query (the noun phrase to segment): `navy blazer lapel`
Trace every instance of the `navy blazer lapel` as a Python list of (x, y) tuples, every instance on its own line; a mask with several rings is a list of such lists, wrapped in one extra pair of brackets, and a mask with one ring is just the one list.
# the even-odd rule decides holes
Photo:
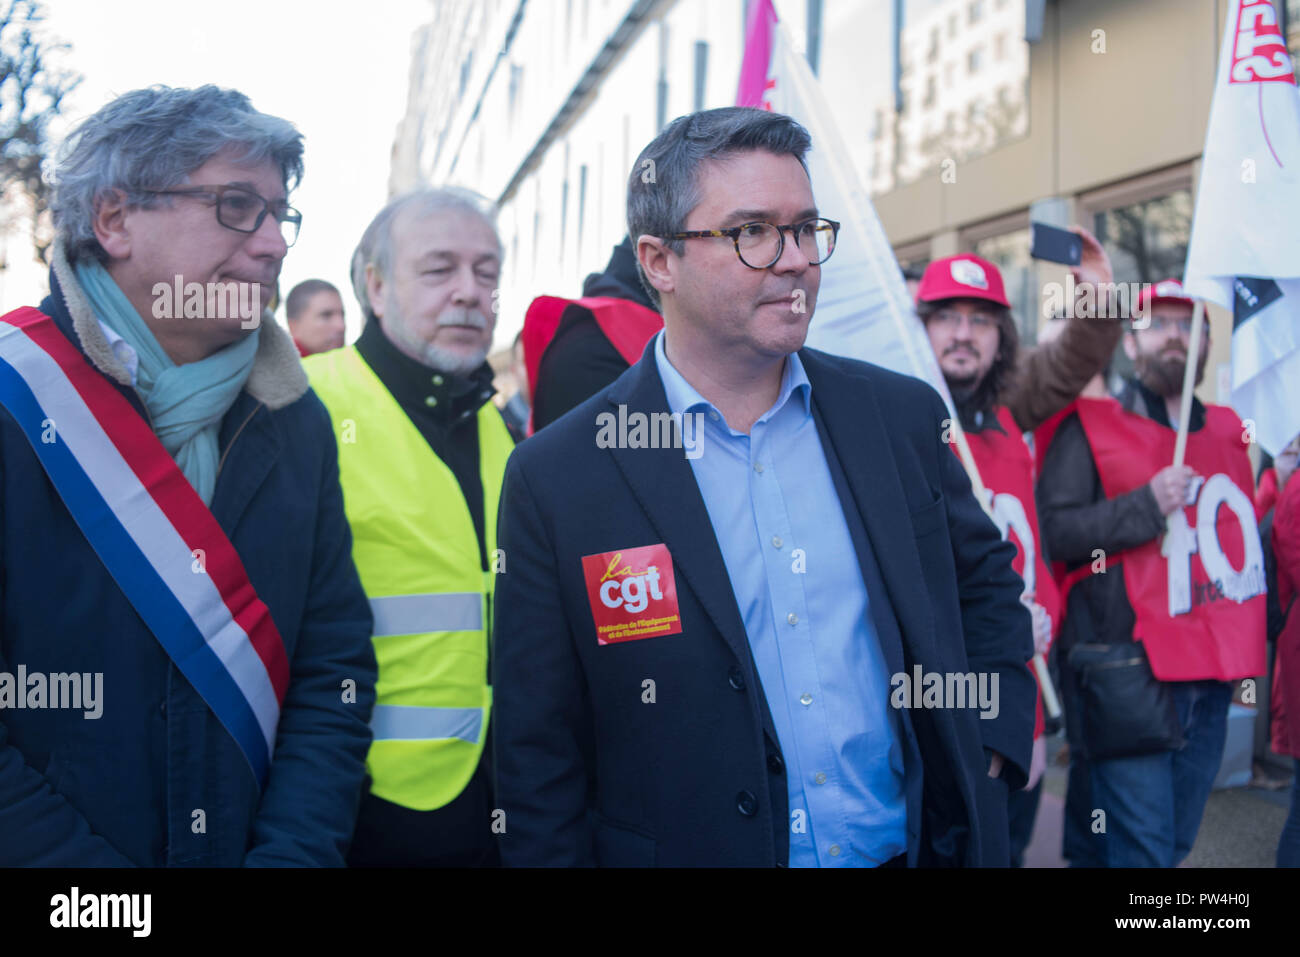
[(241, 391), (223, 419), (219, 439), (221, 458), (211, 510), (228, 537), (233, 538), (239, 522), (251, 501), (273, 468), (280, 452), (280, 442), (268, 410), (245, 391)]
[(908, 505), (883, 418), (869, 378), (852, 375), (852, 393), (844, 389), (845, 373), (827, 367), (822, 358), (803, 349), (799, 354), (812, 387), (811, 396), (825, 430), (822, 439), (830, 443), (837, 455), (875, 554), (880, 558), (878, 566), (906, 643), (916, 642), (932, 631), (932, 618), (927, 603), (915, 601), (919, 583), (924, 581)]
[[(609, 450), (628, 484), (663, 542), (669, 546), (676, 576), (685, 580), (732, 651), (753, 670), (747, 635), (709, 515), (690, 464), (682, 448), (658, 449), (615, 448)], [(651, 339), (640, 360), (605, 393), (615, 415), (623, 404), (627, 414), (668, 411), (668, 402), (654, 357), (655, 338)], [(636, 542), (628, 545), (655, 544)]]

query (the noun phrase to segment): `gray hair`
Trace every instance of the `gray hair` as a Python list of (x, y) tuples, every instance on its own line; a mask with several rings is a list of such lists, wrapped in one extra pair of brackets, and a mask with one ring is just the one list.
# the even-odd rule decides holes
[[(808, 130), (787, 115), (749, 107), (725, 107), (689, 114), (673, 120), (640, 152), (628, 179), (627, 206), (628, 233), (634, 246), (639, 235), (663, 237), (683, 230), (686, 219), (700, 201), (699, 174), (701, 164), (741, 152), (758, 151), (794, 156), (808, 173), (805, 156), (812, 143)], [(659, 306), (659, 294), (646, 280), (638, 262), (638, 274), (653, 302)], [(666, 241), (667, 247), (680, 256), (684, 250), (684, 240)]]
[(350, 269), (353, 289), (367, 322), (374, 318), (367, 290), (366, 268), (372, 265), (385, 280), (390, 279), (393, 255), (392, 244), (392, 226), (398, 215), (408, 208), (419, 215), (426, 216), (449, 210), (469, 212), (479, 216), (491, 227), (497, 239), (498, 256), (503, 257), (503, 247), (496, 225), (498, 208), (492, 201), (472, 190), (451, 186), (438, 187), (419, 187), (395, 197), (375, 216), (367, 227), (352, 257)]
[(231, 150), (233, 162), (244, 166), (270, 160), (280, 169), (287, 192), (296, 186), (303, 173), (303, 136), (289, 121), (255, 111), (249, 99), (238, 91), (207, 85), (192, 90), (157, 86), (122, 94), (81, 123), (64, 142), (55, 173), (51, 205), (56, 232), (71, 262), (93, 257), (105, 262), (108, 257), (93, 233), (95, 207), (109, 191), (120, 190), (131, 207), (150, 208), (172, 201), (144, 191), (170, 188), (183, 184), (189, 174), (219, 154)]

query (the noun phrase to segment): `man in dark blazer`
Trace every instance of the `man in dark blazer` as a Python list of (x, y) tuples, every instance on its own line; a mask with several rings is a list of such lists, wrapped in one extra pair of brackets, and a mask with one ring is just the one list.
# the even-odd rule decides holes
[(946, 439), (944, 402), (926, 383), (801, 347), (838, 226), (817, 210), (804, 161), (809, 134), (788, 116), (730, 107), (679, 118), (642, 151), (629, 181), (628, 220), (644, 282), (662, 308), (666, 328), (617, 382), (517, 448), (508, 467), (499, 520), (506, 572), (498, 579), (494, 638), (495, 734), (503, 863), (510, 865), (816, 866), (1003, 865), (1007, 863), (1006, 791), (1026, 783), (1036, 694), (1025, 664), (1031, 653), (1030, 616), (1018, 599), (1024, 585), (1011, 567), (1012, 550), (980, 508)]

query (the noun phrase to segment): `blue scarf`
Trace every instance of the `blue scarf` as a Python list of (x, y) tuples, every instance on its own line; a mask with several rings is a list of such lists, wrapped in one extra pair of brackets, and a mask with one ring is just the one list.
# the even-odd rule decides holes
[(96, 261), (77, 262), (74, 270), (96, 316), (121, 336), (137, 352), (139, 363), (136, 387), (151, 417), (153, 430), (205, 504), (210, 505), (215, 486), (219, 458), (218, 437), (220, 422), (243, 388), (250, 373), (257, 348), (260, 329), (203, 360), (178, 366), (168, 357), (143, 319), (105, 269)]

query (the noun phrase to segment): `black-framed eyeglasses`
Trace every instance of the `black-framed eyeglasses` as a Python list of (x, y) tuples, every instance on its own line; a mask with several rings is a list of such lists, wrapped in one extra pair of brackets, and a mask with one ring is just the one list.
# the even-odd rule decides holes
[(784, 232), (790, 231), (801, 253), (807, 257), (809, 265), (819, 265), (827, 260), (834, 251), (840, 222), (817, 218), (795, 224), (779, 225), (763, 222), (749, 222), (736, 227), (682, 232), (663, 237), (669, 240), (697, 238), (726, 237), (732, 239), (738, 257), (743, 264), (754, 269), (767, 269), (779, 261), (784, 249)]
[(245, 187), (229, 185), (187, 187), (159, 190), (140, 190), (146, 194), (157, 195), (208, 196), (215, 197), (216, 218), (219, 224), (227, 228), (244, 233), (254, 233), (260, 228), (268, 212), (272, 214), (279, 225), (281, 234), (288, 247), (293, 246), (299, 234), (302, 217), (300, 212), (281, 201), (268, 201), (255, 192)]

